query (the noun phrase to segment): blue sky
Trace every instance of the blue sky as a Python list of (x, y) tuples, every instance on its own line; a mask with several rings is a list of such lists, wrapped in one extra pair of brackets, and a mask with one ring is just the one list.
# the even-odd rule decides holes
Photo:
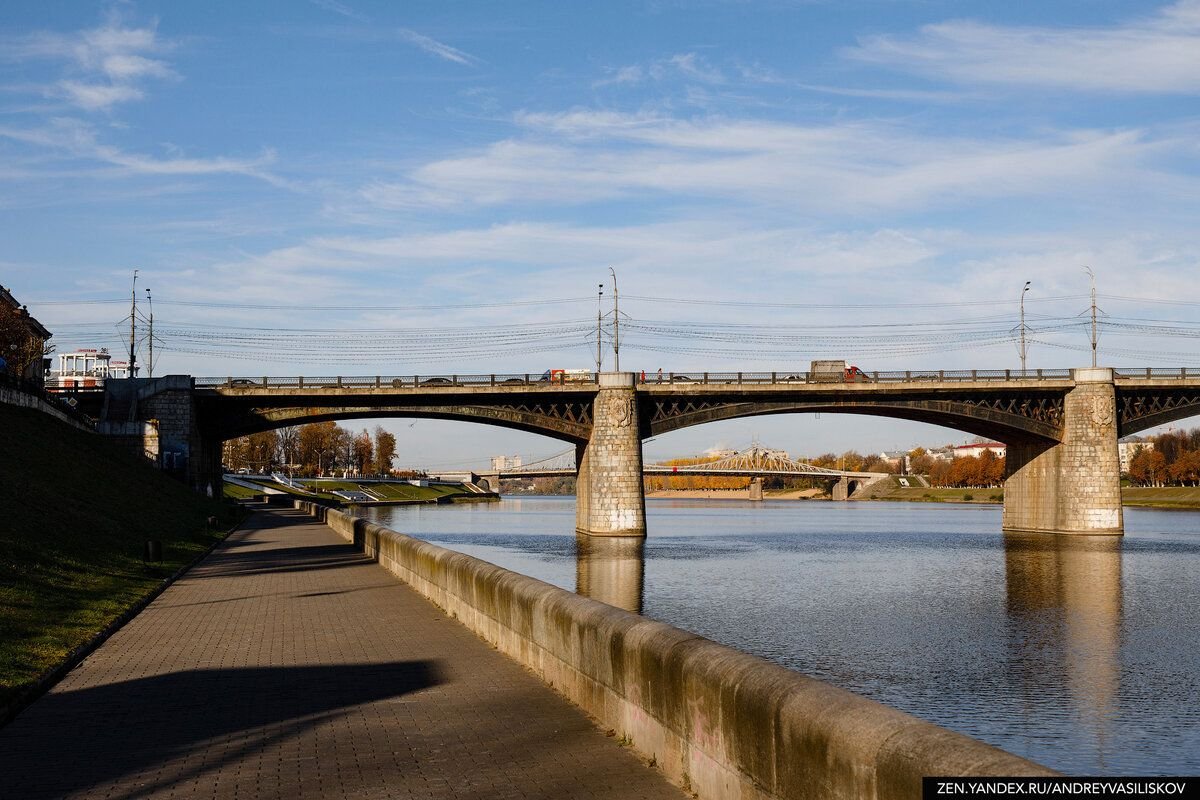
[[(0, 23), (0, 277), (55, 333), (60, 349), (118, 343), (117, 327), (133, 267), (156, 299), (161, 374), (346, 374), (523, 371), (591, 365), (593, 348), (580, 331), (595, 314), (595, 287), (615, 268), (631, 322), (621, 359), (625, 369), (785, 369), (818, 357), (844, 357), (869, 369), (1019, 366), (1011, 335), (1024, 280), (1034, 338), (1030, 367), (1086, 364), (1087, 337), (1072, 321), (1087, 306), (1085, 264), (1094, 268), (1108, 321), (1101, 359), (1119, 365), (1196, 365), (1198, 214), (1200, 210), (1200, 2), (809, 2), (413, 3), (295, 0), (257, 3), (4, 3)], [(762, 441), (800, 453), (962, 440), (961, 435), (924, 426), (828, 416), (748, 420), (681, 432), (649, 446), (651, 456)], [(474, 426), (392, 422), (414, 459), (476, 460), (493, 452), (554, 451), (554, 442)], [(359, 330), (362, 343), (335, 349), (327, 333), (297, 330), (294, 352), (255, 328)], [(467, 344), (383, 347), (392, 330), (411, 337), (456, 327)], [(650, 329), (680, 322), (723, 333), (698, 342), (665, 339)], [(1144, 320), (1174, 326), (1170, 338), (1118, 327)], [(767, 336), (737, 340), (717, 325), (742, 325)]]

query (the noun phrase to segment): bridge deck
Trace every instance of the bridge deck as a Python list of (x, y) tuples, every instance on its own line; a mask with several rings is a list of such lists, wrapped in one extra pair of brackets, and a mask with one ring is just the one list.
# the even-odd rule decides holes
[(578, 710), (439, 611), (321, 525), (293, 511), (257, 512), (246, 526), (0, 732), (0, 794), (13, 797), (270, 797), (683, 798), (684, 794), (598, 729)]

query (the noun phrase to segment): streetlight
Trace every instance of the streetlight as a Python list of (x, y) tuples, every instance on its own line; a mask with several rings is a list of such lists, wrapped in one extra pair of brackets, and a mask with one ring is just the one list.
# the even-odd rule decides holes
[(617, 284), (617, 280), (614, 269), (610, 266), (610, 272), (612, 276), (614, 309), (613, 330), (614, 371), (620, 372), (619, 361), (619, 300)]
[(1024, 296), (1029, 290), (1031, 285), (1031, 281), (1026, 281), (1020, 296), (1020, 349), (1021, 369), (1023, 374), (1026, 370), (1026, 358), (1027, 354), (1026, 343), (1026, 332), (1024, 308)]
[(1089, 266), (1083, 266), (1090, 279), (1090, 296), (1091, 302), (1090, 306), (1091, 318), (1091, 336), (1092, 368), (1097, 367), (1097, 316), (1096, 297), (1095, 278), (1094, 273)]
[(602, 307), (603, 285), (602, 283), (598, 285), (598, 301), (597, 324), (597, 344), (596, 365), (597, 381), (599, 377), (602, 367)]

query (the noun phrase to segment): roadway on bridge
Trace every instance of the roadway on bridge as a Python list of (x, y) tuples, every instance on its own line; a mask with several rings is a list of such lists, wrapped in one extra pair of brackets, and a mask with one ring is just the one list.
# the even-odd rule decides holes
[(686, 795), (597, 728), (581, 712), (312, 519), (292, 511), (262, 511), (163, 595), (0, 732), (0, 796), (18, 798), (236, 797), (241, 798), (682, 798)]

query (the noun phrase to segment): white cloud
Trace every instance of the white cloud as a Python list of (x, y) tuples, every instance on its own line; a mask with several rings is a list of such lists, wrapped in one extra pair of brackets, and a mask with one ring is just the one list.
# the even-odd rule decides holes
[(462, 51), (429, 37), (406, 28), (399, 28), (396, 32), (400, 39), (414, 45), (424, 51), (445, 60), (464, 65), (471, 65), (479, 61), (475, 57)]
[(366, 17), (353, 9), (335, 0), (309, 0), (313, 5), (351, 19), (362, 21), (368, 21)]
[(140, 83), (149, 78), (166, 79), (179, 77), (163, 60), (149, 57), (169, 51), (174, 45), (160, 38), (154, 26), (130, 27), (115, 12), (99, 27), (66, 34), (44, 32), (0, 40), (1, 58), (11, 61), (47, 60), (61, 62), (67, 75), (52, 84), (36, 88), (48, 96), (60, 98), (88, 111), (104, 111), (119, 104), (141, 99), (146, 95)]
[(24, 128), (0, 125), (0, 137), (57, 153), (63, 158), (93, 161), (121, 168), (124, 173), (130, 175), (182, 176), (191, 175), (240, 174), (257, 178), (282, 186), (282, 181), (266, 169), (275, 161), (275, 155), (271, 150), (254, 159), (240, 159), (224, 157), (206, 158), (190, 158), (186, 157), (156, 158), (141, 154), (127, 152), (117, 147), (99, 142), (91, 125), (71, 118), (56, 118), (48, 126)]
[(1200, 0), (1181, 0), (1151, 15), (1119, 26), (1082, 28), (1008, 27), (961, 20), (923, 26), (917, 34), (908, 37), (886, 34), (862, 38), (858, 46), (842, 52), (852, 59), (967, 84), (982, 83), (1097, 91), (1192, 94), (1200, 92)]
[(63, 95), (71, 103), (89, 111), (104, 110), (118, 103), (141, 99), (145, 95), (140, 89), (127, 85), (99, 84), (89, 84), (64, 80), (57, 84)]
[(1164, 187), (1174, 179), (1156, 173), (1152, 165), (1162, 154), (1189, 153), (1190, 137), (1153, 136), (1142, 130), (1049, 132), (1027, 138), (961, 137), (925, 133), (900, 124), (871, 122), (806, 125), (712, 117), (678, 121), (648, 113), (631, 115), (577, 110), (562, 114), (527, 114), (517, 117), (527, 136), (499, 141), (477, 152), (431, 162), (412, 170), (404, 182), (372, 182), (360, 192), (364, 201), (385, 208), (480, 206), (540, 203), (586, 203), (629, 197), (644, 201), (654, 198), (723, 199), (767, 205), (780, 210), (859, 214), (885, 209), (921, 211), (978, 199), (1027, 196), (1063, 196), (1108, 188), (1136, 186), (1143, 191)]

